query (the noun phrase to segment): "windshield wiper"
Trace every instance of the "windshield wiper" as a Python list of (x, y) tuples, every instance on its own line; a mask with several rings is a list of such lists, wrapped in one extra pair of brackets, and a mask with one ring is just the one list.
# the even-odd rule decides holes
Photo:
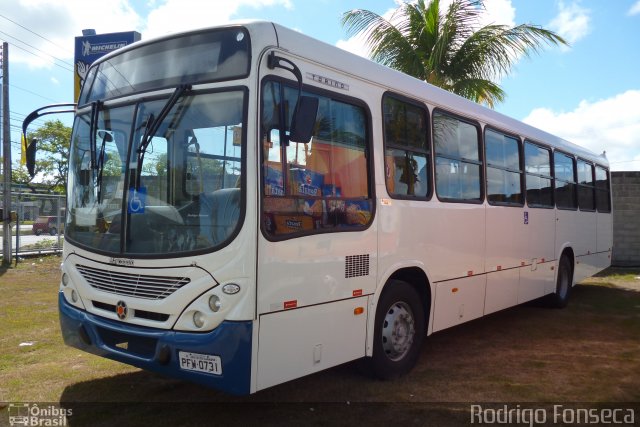
[(98, 175), (96, 181), (97, 192), (97, 197), (98, 203), (101, 203), (102, 197), (102, 181), (103, 173), (105, 162), (105, 152), (106, 142), (112, 142), (113, 138), (110, 133), (104, 130), (101, 138), (102, 140), (100, 150), (98, 157)]
[(139, 191), (143, 162), (146, 151), (153, 137), (172, 108), (185, 92), (191, 89), (191, 85), (185, 84), (178, 86), (163, 107), (156, 119), (152, 115), (148, 118), (140, 145), (137, 150), (137, 165), (135, 185), (135, 189)]
[(91, 168), (95, 170), (98, 169), (97, 161), (96, 157), (97, 147), (96, 135), (97, 131), (99, 114), (100, 106), (101, 105), (100, 101), (96, 101), (91, 104), (90, 130), (89, 128), (91, 163)]

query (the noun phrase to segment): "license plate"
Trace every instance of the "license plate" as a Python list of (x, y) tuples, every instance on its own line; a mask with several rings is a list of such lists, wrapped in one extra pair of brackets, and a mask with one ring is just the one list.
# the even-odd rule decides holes
[(218, 375), (222, 375), (222, 366), (220, 356), (178, 351), (179, 361), (181, 369), (186, 370), (207, 373)]

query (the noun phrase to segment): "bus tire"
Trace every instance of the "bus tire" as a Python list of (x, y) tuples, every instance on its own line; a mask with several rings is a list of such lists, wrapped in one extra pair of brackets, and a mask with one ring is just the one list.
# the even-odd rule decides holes
[(571, 262), (568, 256), (563, 255), (559, 263), (556, 286), (556, 290), (553, 294), (549, 295), (548, 301), (548, 305), (553, 308), (565, 308), (568, 303), (572, 288), (573, 272)]
[(425, 316), (421, 298), (416, 290), (406, 282), (397, 280), (391, 280), (382, 294), (377, 306), (374, 332), (373, 353), (369, 361), (372, 373), (377, 377), (384, 380), (395, 379), (409, 372), (415, 365), (419, 356), (425, 333)]

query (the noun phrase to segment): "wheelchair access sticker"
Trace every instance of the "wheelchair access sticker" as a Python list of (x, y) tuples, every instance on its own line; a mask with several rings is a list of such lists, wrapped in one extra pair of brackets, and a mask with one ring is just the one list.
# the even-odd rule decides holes
[(139, 189), (131, 188), (129, 189), (128, 202), (128, 213), (133, 214), (140, 213), (144, 213), (145, 209), (146, 193), (146, 187), (140, 187)]

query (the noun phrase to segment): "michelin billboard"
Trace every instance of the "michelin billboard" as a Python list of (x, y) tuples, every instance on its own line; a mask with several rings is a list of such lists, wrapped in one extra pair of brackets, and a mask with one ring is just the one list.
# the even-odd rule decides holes
[(108, 53), (132, 43), (141, 39), (141, 33), (132, 31), (127, 32), (93, 35), (78, 37), (75, 38), (74, 82), (74, 102), (78, 101), (79, 94), (87, 72), (91, 64), (98, 59)]

